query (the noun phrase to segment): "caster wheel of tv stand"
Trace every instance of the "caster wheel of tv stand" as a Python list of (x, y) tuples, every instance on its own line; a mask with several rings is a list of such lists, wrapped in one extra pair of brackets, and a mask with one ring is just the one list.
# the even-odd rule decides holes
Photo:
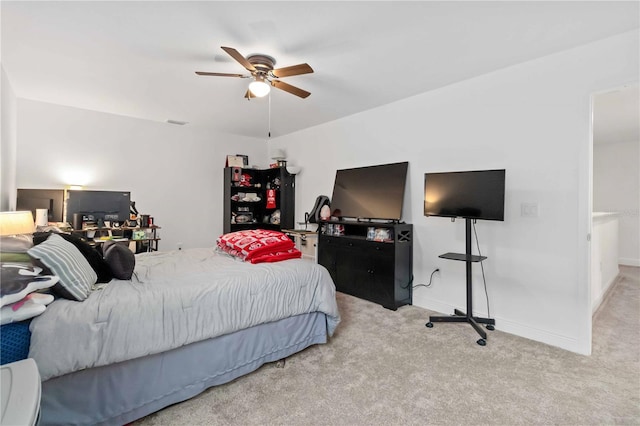
[(426, 327), (431, 328), (433, 328), (433, 324), (432, 322), (428, 322), (427, 324), (426, 322)]
[(487, 329), (491, 331), (495, 330), (495, 327), (492, 325), (490, 324), (486, 326), (486, 330)]
[(477, 340), (477, 344), (481, 346), (486, 346), (486, 340), (481, 338), (482, 339)]

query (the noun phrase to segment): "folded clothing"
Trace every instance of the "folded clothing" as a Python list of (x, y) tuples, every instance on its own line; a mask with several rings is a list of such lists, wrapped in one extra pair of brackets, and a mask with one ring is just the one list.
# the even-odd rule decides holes
[(2, 285), (0, 288), (0, 307), (17, 302), (23, 299), (29, 294), (35, 291), (51, 287), (59, 281), (59, 277), (51, 275), (38, 275), (42, 272), (42, 268), (22, 264), (2, 263), (0, 267), (1, 271), (1, 279)]
[(0, 327), (0, 364), (6, 364), (28, 358), (31, 337), (31, 333), (29, 328), (31, 321), (29, 318), (29, 320), (11, 323)]
[(258, 258), (264, 255), (287, 251), (295, 248), (295, 244), (287, 235), (282, 232), (262, 229), (255, 229), (251, 230), (239, 231), (221, 235), (217, 240), (218, 246), (224, 249), (228, 248), (232, 250), (224, 250), (228, 252), (232, 251), (238, 253), (238, 257), (242, 257), (245, 260), (250, 261), (254, 258)]
[[(0, 309), (0, 325), (4, 325), (10, 323), (22, 321), (36, 316), (42, 314), (46, 309), (46, 305), (38, 303), (31, 300), (27, 300), (23, 302), (22, 301), (15, 304), (4, 306)], [(14, 310), (12, 305), (17, 305), (20, 304)]]
[(29, 294), (23, 299), (19, 301), (6, 306), (11, 307), (12, 311), (16, 311), (22, 307), (26, 302), (29, 302), (41, 305), (47, 305), (51, 303), (55, 299), (53, 295), (34, 292)]
[(284, 251), (264, 254), (260, 256), (252, 258), (250, 262), (254, 264), (258, 263), (271, 262), (275, 262), (284, 260), (291, 259), (301, 258), (302, 254), (298, 249), (294, 248), (286, 251)]

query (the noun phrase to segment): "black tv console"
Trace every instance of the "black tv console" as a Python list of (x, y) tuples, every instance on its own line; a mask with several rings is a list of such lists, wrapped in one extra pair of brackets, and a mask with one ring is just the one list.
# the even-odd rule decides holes
[[(401, 306), (412, 303), (412, 251), (413, 245), (412, 224), (353, 221), (328, 221), (319, 223), (318, 252), (318, 263), (327, 268), (335, 284), (338, 291), (377, 303), (388, 309), (395, 310)], [(370, 227), (379, 231), (378, 236), (386, 234), (390, 237), (385, 241), (376, 241), (367, 237)]]
[(475, 262), (481, 262), (487, 258), (483, 256), (472, 255), (472, 249), (471, 236), (472, 219), (465, 218), (466, 234), (466, 253), (462, 254), (458, 253), (446, 253), (438, 257), (440, 258), (459, 261), (464, 261), (466, 264), (466, 313), (455, 308), (454, 315), (448, 316), (430, 316), (429, 321), (425, 326), (432, 328), (434, 322), (465, 322), (471, 325), (481, 337), (477, 342), (480, 346), (485, 346), (487, 337), (486, 333), (479, 324), (486, 324), (488, 330), (494, 330), (495, 320), (490, 318), (476, 317), (472, 315), (473, 304), (472, 289), (472, 264)]

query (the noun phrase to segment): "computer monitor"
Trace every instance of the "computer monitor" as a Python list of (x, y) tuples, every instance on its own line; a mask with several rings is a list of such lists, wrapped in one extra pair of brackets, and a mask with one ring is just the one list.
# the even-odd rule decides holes
[(48, 209), (48, 222), (63, 222), (64, 198), (64, 189), (17, 189), (16, 210), (31, 211), (35, 220), (36, 209)]

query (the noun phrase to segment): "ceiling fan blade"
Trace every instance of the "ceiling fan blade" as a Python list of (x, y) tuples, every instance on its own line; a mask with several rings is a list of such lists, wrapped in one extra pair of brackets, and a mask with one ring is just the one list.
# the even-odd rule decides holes
[(311, 93), (304, 90), (296, 87), (284, 82), (276, 80), (271, 81), (271, 85), (277, 88), (285, 91), (300, 97), (304, 98), (308, 97)]
[(205, 76), (215, 76), (232, 77), (247, 78), (250, 76), (246, 76), (242, 74), (219, 73), (211, 72), (201, 72), (198, 71), (194, 72), (198, 75)]
[(251, 72), (255, 72), (256, 68), (242, 55), (236, 50), (234, 48), (226, 47), (220, 47), (238, 62), (245, 68)]
[(296, 65), (272, 70), (272, 74), (276, 77), (280, 78), (283, 77), (312, 73), (314, 72), (312, 68), (306, 63)]
[(244, 97), (249, 100), (256, 97), (248, 88), (244, 96)]

